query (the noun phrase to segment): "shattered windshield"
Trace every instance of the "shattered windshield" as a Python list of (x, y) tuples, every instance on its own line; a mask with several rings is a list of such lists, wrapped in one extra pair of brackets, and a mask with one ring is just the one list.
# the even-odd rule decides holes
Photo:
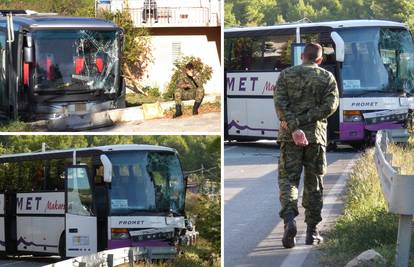
[(410, 33), (406, 29), (396, 28), (377, 28), (360, 28), (342, 29), (339, 32), (345, 42), (345, 59), (341, 69), (342, 82), (344, 91), (363, 91), (390, 92), (395, 93), (408, 92), (412, 93), (414, 89), (414, 47), (413, 40)]
[(184, 207), (185, 193), (184, 177), (183, 176), (180, 163), (177, 157), (174, 153), (168, 153), (137, 151), (125, 151), (123, 152), (116, 152), (108, 154), (113, 166), (113, 176), (110, 190), (110, 201), (112, 214), (125, 214), (132, 215), (136, 212), (143, 211), (168, 212), (181, 213)]
[(34, 32), (33, 36), (35, 47), (35, 90), (59, 91), (63, 90), (80, 91), (103, 90), (110, 93), (116, 92), (116, 84), (118, 79), (119, 57), (119, 52), (118, 35), (116, 31), (73, 30), (46, 30)]

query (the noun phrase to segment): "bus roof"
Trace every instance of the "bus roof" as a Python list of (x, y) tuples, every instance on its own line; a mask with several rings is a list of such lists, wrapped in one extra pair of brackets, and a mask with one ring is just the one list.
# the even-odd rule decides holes
[(408, 29), (408, 27), (406, 24), (397, 22), (381, 20), (343, 20), (341, 21), (320, 22), (310, 23), (292, 23), (275, 25), (271, 26), (251, 27), (244, 27), (225, 29), (224, 32), (227, 33), (232, 33), (253, 32), (262, 31), (277, 30), (290, 29), (303, 28), (320, 27), (336, 29), (342, 28), (365, 27), (402, 27)]
[[(78, 28), (99, 29), (118, 29), (117, 25), (110, 21), (102, 19), (82, 17), (71, 17), (48, 15), (16, 15), (12, 17), (15, 26), (27, 29), (74, 29)], [(6, 22), (7, 21), (6, 16), (0, 16), (0, 27), (7, 27)]]
[(144, 151), (165, 152), (169, 152), (176, 153), (177, 151), (172, 148), (162, 146), (135, 144), (128, 144), (124, 145), (115, 145), (101, 146), (86, 148), (80, 148), (61, 150), (54, 150), (43, 152), (37, 152), (21, 153), (5, 155), (0, 156), (0, 163), (12, 162), (32, 160), (37, 160), (59, 158), (64, 158), (71, 157), (74, 151), (76, 151), (77, 156), (86, 156), (103, 154), (108, 152), (119, 151)]

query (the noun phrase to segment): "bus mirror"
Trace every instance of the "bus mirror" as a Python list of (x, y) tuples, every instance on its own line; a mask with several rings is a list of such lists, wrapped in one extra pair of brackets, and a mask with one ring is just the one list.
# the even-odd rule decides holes
[(112, 164), (107, 155), (101, 155), (100, 158), (104, 168), (104, 182), (109, 183), (111, 183), (112, 179)]
[(24, 47), (24, 62), (27, 63), (32, 63), (34, 59), (33, 58), (33, 47)]
[(336, 61), (339, 62), (344, 62), (345, 52), (345, 45), (344, 41), (340, 35), (336, 32), (332, 32), (331, 35), (331, 37), (335, 44), (336, 50)]

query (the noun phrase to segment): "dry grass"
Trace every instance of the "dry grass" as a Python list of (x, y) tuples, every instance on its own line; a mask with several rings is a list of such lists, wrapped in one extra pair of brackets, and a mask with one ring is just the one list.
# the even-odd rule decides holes
[[(387, 206), (383, 194), (373, 158), (374, 150), (371, 148), (366, 151), (357, 163), (352, 172), (348, 180), (344, 214), (339, 217), (333, 229), (327, 235), (326, 241), (322, 248), (324, 256), (321, 261), (327, 266), (343, 266), (349, 261), (367, 249), (375, 249), (385, 257), (387, 261), (386, 266), (392, 266), (394, 262), (398, 224), (398, 216), (388, 213)], [(393, 165), (401, 167), (402, 174), (414, 174), (414, 147), (408, 146), (404, 147), (393, 145), (390, 148), (393, 155)], [(412, 243), (411, 248), (411, 262), (410, 266), (414, 266), (414, 247)]]

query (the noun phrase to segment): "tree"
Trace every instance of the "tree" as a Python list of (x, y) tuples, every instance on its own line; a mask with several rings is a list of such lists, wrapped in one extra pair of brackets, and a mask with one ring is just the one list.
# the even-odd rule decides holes
[(225, 27), (232, 26), (236, 22), (242, 26), (273, 25), (274, 23), (293, 22), (300, 20), (306, 17), (313, 21), (341, 20), (348, 19), (382, 19), (398, 21), (407, 23), (413, 30), (414, 26), (414, 1), (410, 0), (268, 0), (264, 1), (228, 0), (226, 4), (225, 12), (231, 12), (231, 14), (226, 14)]
[(131, 89), (138, 93), (148, 95), (143, 89), (139, 82), (143, 77), (150, 63), (153, 61), (151, 45), (151, 41), (148, 29), (144, 28), (136, 28), (133, 21), (127, 5), (122, 11), (119, 10), (114, 13), (107, 11), (103, 11), (97, 15), (112, 21), (124, 30), (124, 47), (123, 56), (121, 60), (123, 76)]

